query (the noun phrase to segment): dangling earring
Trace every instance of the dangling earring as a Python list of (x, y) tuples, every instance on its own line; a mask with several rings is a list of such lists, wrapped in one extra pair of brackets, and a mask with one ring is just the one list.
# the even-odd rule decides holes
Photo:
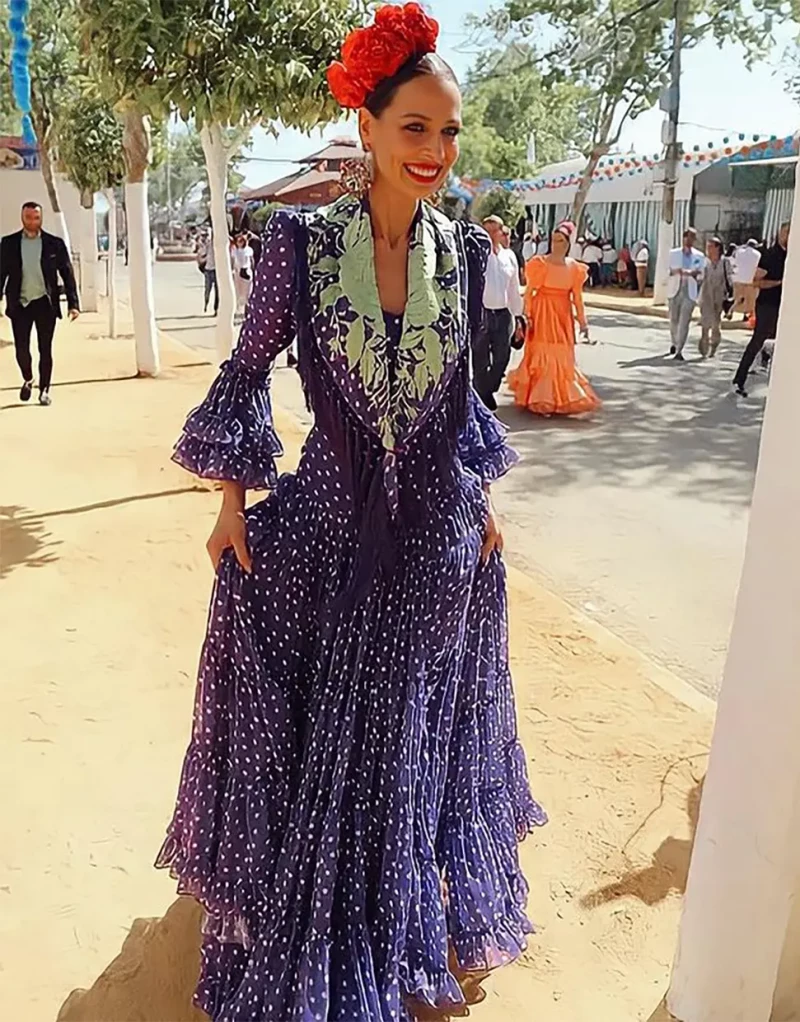
[(371, 151), (367, 150), (363, 157), (345, 160), (341, 163), (340, 176), (341, 184), (347, 192), (361, 198), (366, 195), (373, 180), (373, 164)]

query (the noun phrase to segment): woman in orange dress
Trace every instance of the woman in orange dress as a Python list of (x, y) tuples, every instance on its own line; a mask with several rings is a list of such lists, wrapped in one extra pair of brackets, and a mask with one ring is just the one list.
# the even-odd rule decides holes
[(587, 277), (587, 267), (567, 256), (575, 228), (571, 222), (563, 222), (552, 233), (550, 255), (532, 257), (525, 266), (527, 286), (526, 295), (527, 330), (522, 363), (507, 377), (517, 405), (539, 415), (569, 415), (590, 412), (600, 408), (601, 402), (575, 364), (575, 318), (579, 323), (582, 335), (589, 336), (581, 289)]

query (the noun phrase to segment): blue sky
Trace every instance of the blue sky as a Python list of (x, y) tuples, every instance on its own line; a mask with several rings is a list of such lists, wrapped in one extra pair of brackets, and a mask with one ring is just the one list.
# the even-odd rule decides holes
[[(684, 55), (682, 80), (681, 141), (687, 145), (719, 142), (724, 135), (740, 133), (789, 134), (800, 125), (800, 107), (785, 93), (781, 68), (782, 53), (792, 38), (791, 26), (780, 26), (776, 31), (777, 45), (767, 58), (748, 72), (744, 67), (741, 51), (735, 46), (720, 48), (711, 41)], [(289, 162), (308, 155), (319, 149), (323, 139), (344, 135), (356, 135), (355, 119), (351, 118), (310, 137), (295, 131), (283, 130), (276, 139), (260, 128), (255, 132), (250, 156), (279, 163), (250, 161), (241, 166), (248, 186), (255, 187), (297, 169)], [(488, 0), (471, 0), (469, 7), (457, 0), (428, 0), (427, 6), (441, 24), (440, 52), (462, 79), (473, 60), (480, 43), (463, 27), (466, 13), (481, 15), (492, 5)], [(642, 152), (660, 151), (661, 112), (655, 109), (626, 126), (621, 140), (623, 147)]]

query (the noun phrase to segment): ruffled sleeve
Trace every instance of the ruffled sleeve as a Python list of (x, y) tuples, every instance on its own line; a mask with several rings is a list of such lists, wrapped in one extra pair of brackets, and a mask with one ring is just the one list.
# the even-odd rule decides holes
[[(480, 399), (470, 385), (467, 397), (466, 423), (458, 438), (458, 455), (464, 467), (478, 475), (485, 484), (491, 483), (506, 473), (518, 460), (518, 455), (506, 442), (506, 429)], [(491, 247), (491, 243), (485, 231), (475, 224), (463, 223), (468, 273), (468, 306), (471, 333), (481, 329), (483, 317), (483, 297), (486, 267)]]
[(173, 454), (173, 460), (192, 473), (204, 478), (239, 482), (248, 489), (272, 488), (278, 480), (275, 459), (283, 453), (280, 441), (274, 430), (269, 390), (272, 367), (278, 354), (290, 345), (295, 335), (293, 307), (297, 216), (285, 210), (273, 214), (263, 239), (262, 255), (256, 270), (253, 289), (237, 344), (231, 358), (223, 364), (203, 403), (189, 414)]
[(506, 429), (470, 387), (467, 404), (467, 422), (458, 439), (458, 452), (460, 460), (465, 467), (479, 476), (486, 485), (500, 478), (519, 461), (518, 454), (506, 441)]

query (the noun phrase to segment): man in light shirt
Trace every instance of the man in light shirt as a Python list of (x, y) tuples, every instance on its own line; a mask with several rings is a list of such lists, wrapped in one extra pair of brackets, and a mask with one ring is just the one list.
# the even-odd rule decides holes
[(613, 283), (618, 257), (618, 253), (611, 239), (605, 239), (602, 243), (602, 278), (604, 286), (611, 286)]
[(583, 250), (582, 260), (587, 266), (589, 274), (589, 282), (591, 287), (598, 287), (601, 283), (601, 269), (603, 254), (600, 242), (594, 239), (590, 239), (586, 243)]
[(22, 230), (4, 237), (0, 243), (0, 297), (5, 296), (7, 314), (11, 322), (14, 339), (16, 359), (24, 381), (18, 397), (26, 403), (31, 399), (34, 381), (30, 344), (32, 331), (35, 325), (39, 354), (39, 403), (44, 406), (51, 405), (50, 388), (53, 368), (52, 345), (57, 322), (61, 317), (59, 277), (65, 291), (70, 321), (79, 316), (79, 297), (71, 261), (64, 240), (42, 229), (43, 213), (40, 203), (31, 201), (23, 204), (21, 212)]
[(477, 393), (485, 405), (493, 411), (497, 408), (495, 396), (501, 385), (510, 359), (511, 341), (515, 326), (523, 316), (523, 305), (520, 284), (519, 264), (513, 252), (504, 246), (504, 225), (501, 217), (491, 216), (482, 222), (492, 242), (492, 249), (487, 262), (483, 300), (484, 309), (483, 328), (473, 340), (472, 354), (473, 383)]
[(671, 251), (669, 261), (669, 274), (667, 294), (669, 305), (671, 344), (670, 354), (674, 356), (676, 361), (684, 361), (683, 351), (688, 335), (692, 314), (696, 304), (703, 277), (706, 258), (695, 246), (697, 235), (695, 228), (689, 227), (684, 233), (682, 246)]
[(731, 318), (734, 312), (739, 312), (746, 318), (753, 314), (758, 291), (754, 284), (754, 277), (760, 261), (761, 253), (758, 247), (758, 243), (755, 239), (751, 239), (744, 245), (738, 246), (733, 257), (733, 274), (734, 300), (733, 305), (727, 318)]

